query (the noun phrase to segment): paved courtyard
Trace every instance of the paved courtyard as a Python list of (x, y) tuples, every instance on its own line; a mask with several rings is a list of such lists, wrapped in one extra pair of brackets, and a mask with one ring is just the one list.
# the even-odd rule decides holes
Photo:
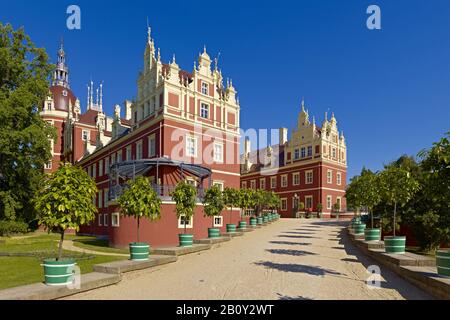
[(429, 295), (400, 278), (389, 270), (381, 268), (382, 279), (381, 288), (373, 290), (366, 285), (367, 267), (376, 263), (359, 252), (344, 235), (344, 224), (334, 221), (283, 219), (268, 226), (221, 244), (212, 249), (198, 253), (179, 257), (178, 262), (150, 269), (124, 274), (123, 279), (119, 284), (68, 297), (67, 299), (232, 299), (368, 299), (432, 299)]

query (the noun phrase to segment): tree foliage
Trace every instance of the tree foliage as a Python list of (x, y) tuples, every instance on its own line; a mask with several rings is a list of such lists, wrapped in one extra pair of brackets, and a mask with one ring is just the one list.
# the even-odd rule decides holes
[(44, 164), (48, 162), (51, 156), (49, 139), (56, 139), (56, 134), (54, 128), (40, 117), (38, 108), (49, 92), (48, 81), (53, 66), (48, 63), (48, 57), (44, 49), (37, 48), (26, 34), (23, 29), (14, 30), (10, 24), (4, 25), (0, 23), (0, 219), (32, 221), (37, 216), (31, 204), (32, 197), (41, 182)]
[(216, 185), (215, 185), (210, 188), (206, 190), (203, 200), (205, 216), (212, 217), (221, 215), (222, 211), (225, 207), (224, 198), (222, 192), (218, 186)]
[(34, 198), (35, 209), (39, 214), (39, 224), (43, 225), (50, 231), (61, 233), (60, 250), (57, 259), (61, 259), (62, 242), (64, 238), (64, 233), (66, 229), (71, 228), (78, 230), (81, 225), (87, 224), (95, 219), (95, 214), (98, 210), (93, 202), (97, 192), (97, 188), (94, 180), (88, 176), (86, 172), (80, 168), (67, 163), (61, 163), (59, 169), (52, 174), (47, 176), (41, 181), (41, 185)]
[(230, 208), (230, 223), (231, 221), (231, 217), (233, 208), (237, 208), (241, 206), (240, 197), (240, 191), (236, 189), (228, 187), (225, 187), (225, 188), (223, 192), (223, 197), (225, 205), (229, 208)]
[[(176, 213), (178, 218), (183, 217), (188, 221), (194, 214), (196, 203), (197, 191), (194, 187), (183, 180), (178, 183), (175, 189), (171, 194), (172, 198), (176, 204)], [(186, 231), (186, 223), (185, 226), (185, 233)]]
[(133, 217), (137, 219), (137, 242), (139, 242), (139, 236), (140, 218), (146, 218), (151, 221), (161, 219), (161, 200), (151, 185), (151, 181), (148, 177), (140, 176), (133, 180), (130, 180), (127, 184), (128, 186), (118, 200), (118, 203), (121, 208), (122, 215)]

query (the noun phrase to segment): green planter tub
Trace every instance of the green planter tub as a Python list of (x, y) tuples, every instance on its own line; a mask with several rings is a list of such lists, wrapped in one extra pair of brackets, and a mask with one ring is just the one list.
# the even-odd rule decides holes
[(53, 286), (63, 285), (67, 285), (73, 283), (74, 275), (75, 260), (69, 259), (58, 261), (54, 259), (45, 259), (42, 265), (44, 268), (45, 284)]
[(261, 217), (257, 217), (257, 225), (262, 225), (263, 223), (263, 218)]
[(179, 245), (182, 247), (188, 247), (193, 245), (193, 234), (179, 234)]
[(384, 237), (385, 251), (388, 253), (394, 253), (401, 254), (405, 253), (406, 240), (405, 236), (386, 236)]
[(359, 235), (360, 234), (364, 234), (364, 232), (366, 225), (363, 223), (358, 223), (360, 224), (356, 224), (354, 228), (354, 233)]
[(263, 217), (263, 223), (268, 223), (268, 217), (269, 216), (265, 215)]
[(220, 230), (216, 228), (208, 228), (208, 238), (216, 238), (220, 237)]
[(372, 229), (368, 228), (364, 230), (365, 237), (365, 241), (379, 241), (381, 238), (381, 229), (377, 228)]
[(436, 261), (437, 271), (439, 275), (450, 277), (450, 249), (441, 249), (436, 251)]
[(134, 242), (136, 243), (131, 243), (129, 244), (130, 252), (130, 259), (134, 261), (143, 261), (148, 260), (150, 247), (148, 243), (143, 243), (139, 242), (139, 243)]
[(236, 225), (234, 224), (227, 224), (226, 227), (227, 232), (230, 233), (232, 232), (236, 232)]
[(253, 217), (251, 217), (250, 220), (250, 226), (257, 226), (257, 218)]
[(245, 221), (240, 221), (239, 224), (239, 229), (246, 229), (247, 227), (247, 222)]

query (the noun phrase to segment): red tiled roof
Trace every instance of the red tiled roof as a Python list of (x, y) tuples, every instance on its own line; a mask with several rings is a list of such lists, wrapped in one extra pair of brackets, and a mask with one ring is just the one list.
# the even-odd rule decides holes
[(80, 115), (79, 119), (79, 123), (81, 123), (91, 125), (96, 125), (96, 119), (98, 115), (99, 112), (91, 109), (92, 110), (89, 110), (85, 113)]
[(126, 126), (131, 127), (132, 123), (132, 120), (130, 119), (121, 118), (120, 121), (121, 124)]

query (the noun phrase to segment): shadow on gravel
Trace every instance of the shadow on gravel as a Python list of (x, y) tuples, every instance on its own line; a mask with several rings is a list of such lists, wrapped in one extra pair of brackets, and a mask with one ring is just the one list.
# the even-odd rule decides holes
[(269, 269), (275, 269), (283, 272), (304, 273), (309, 275), (318, 276), (333, 275), (338, 276), (343, 274), (332, 270), (319, 267), (299, 264), (290, 264), (276, 263), (268, 261), (258, 262), (254, 264), (265, 267)]
[(312, 245), (312, 243), (300, 242), (283, 241), (269, 241), (269, 243), (283, 245)]
[(343, 258), (345, 259), (340, 259), (341, 261), (350, 262), (359, 262), (359, 261), (358, 259), (350, 258)]
[(309, 236), (291, 235), (285, 235), (281, 234), (283, 235), (278, 235), (278, 237), (294, 238), (297, 238), (302, 239), (300, 238), (309, 239), (316, 239), (318, 238)]
[(301, 296), (290, 296), (282, 295), (278, 293), (277, 293), (279, 301), (280, 300), (314, 300), (311, 298), (309, 298)]
[(345, 250), (345, 248), (343, 247), (331, 247), (332, 249)]
[(288, 255), (295, 256), (316, 255), (317, 254), (312, 252), (301, 250), (282, 249), (267, 249), (265, 250), (273, 254), (274, 254)]
[(293, 234), (308, 235), (313, 235), (316, 233), (310, 232), (306, 232), (290, 231), (284, 231), (285, 233), (289, 234)]

